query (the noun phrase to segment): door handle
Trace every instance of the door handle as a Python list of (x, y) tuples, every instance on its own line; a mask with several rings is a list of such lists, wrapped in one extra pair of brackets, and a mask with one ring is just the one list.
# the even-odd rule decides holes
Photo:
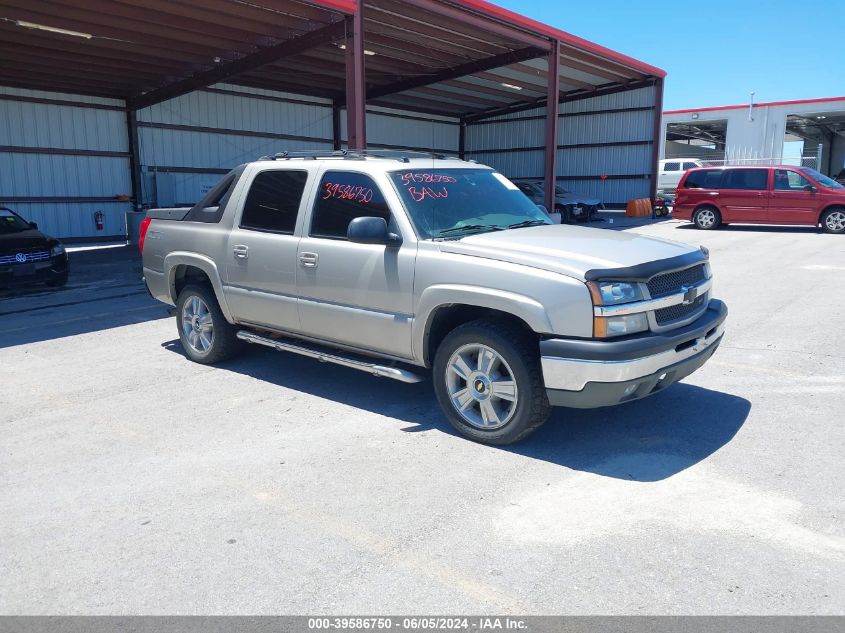
[(237, 245), (233, 247), (233, 253), (236, 258), (247, 259), (248, 257), (248, 247), (244, 245)]
[(301, 266), (307, 268), (313, 268), (317, 267), (318, 259), (318, 254), (310, 252), (304, 252), (299, 254), (299, 261)]

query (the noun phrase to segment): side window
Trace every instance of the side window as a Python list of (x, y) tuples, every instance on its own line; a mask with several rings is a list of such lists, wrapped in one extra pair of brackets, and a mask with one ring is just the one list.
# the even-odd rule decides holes
[(700, 189), (720, 189), (721, 185), (723, 170), (717, 169), (710, 169), (692, 172), (687, 177), (683, 188)]
[(698, 167), (698, 166), (700, 166), (693, 162), (687, 162), (683, 163), (683, 169), (684, 171)]
[(805, 186), (813, 184), (797, 172), (789, 170), (776, 169), (774, 175), (774, 190), (799, 191), (803, 190)]
[(768, 179), (768, 169), (733, 169), (727, 171), (721, 187), (723, 189), (746, 190), (766, 190)]
[(354, 218), (368, 216), (381, 217), (390, 223), (390, 211), (382, 194), (375, 182), (367, 175), (352, 172), (330, 171), (324, 174), (320, 184), (311, 225), (310, 236), (334, 239), (346, 239), (348, 226)]
[(664, 166), (664, 171), (679, 171), (680, 169), (680, 163), (678, 162), (667, 162)]
[(270, 170), (259, 173), (253, 181), (246, 199), (240, 223), (240, 228), (286, 234), (293, 234), (302, 196), (307, 178), (307, 171), (281, 170)]

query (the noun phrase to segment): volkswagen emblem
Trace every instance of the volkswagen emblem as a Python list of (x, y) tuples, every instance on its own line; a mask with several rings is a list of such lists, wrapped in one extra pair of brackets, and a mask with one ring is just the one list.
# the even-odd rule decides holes
[(22, 263), (26, 262), (27, 258), (26, 254), (22, 253), (16, 253), (15, 258), (16, 262), (21, 263)]

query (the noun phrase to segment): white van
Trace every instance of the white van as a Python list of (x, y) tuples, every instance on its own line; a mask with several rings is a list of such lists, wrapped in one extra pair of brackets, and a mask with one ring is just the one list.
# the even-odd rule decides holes
[(667, 194), (674, 195), (676, 189), (683, 175), (687, 170), (704, 166), (704, 164), (701, 160), (692, 158), (674, 158), (670, 159), (664, 159), (659, 161), (659, 172), (657, 189)]

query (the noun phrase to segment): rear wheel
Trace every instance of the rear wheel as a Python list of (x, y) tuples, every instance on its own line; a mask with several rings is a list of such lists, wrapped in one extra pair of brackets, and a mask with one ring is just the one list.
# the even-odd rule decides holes
[(697, 209), (694, 214), (692, 219), (697, 228), (704, 230), (712, 230), (718, 228), (721, 223), (721, 216), (719, 212), (716, 208), (709, 206), (705, 206)]
[(479, 320), (462, 325), (448, 334), (436, 351), (433, 367), (433, 380), (438, 401), (452, 426), (463, 435), (478, 442), (493, 445), (504, 445), (519, 441), (541, 426), (549, 416), (550, 408), (544, 386), (536, 341), (521, 329), (495, 320)]
[(188, 358), (198, 363), (211, 364), (225, 360), (236, 354), (242, 346), (236, 336), (237, 328), (227, 322), (220, 309), (213, 291), (206, 286), (186, 285), (180, 293), (177, 302), (176, 320), (180, 340)]
[(824, 231), (830, 233), (845, 233), (845, 207), (836, 207), (826, 211), (822, 216), (821, 223)]

